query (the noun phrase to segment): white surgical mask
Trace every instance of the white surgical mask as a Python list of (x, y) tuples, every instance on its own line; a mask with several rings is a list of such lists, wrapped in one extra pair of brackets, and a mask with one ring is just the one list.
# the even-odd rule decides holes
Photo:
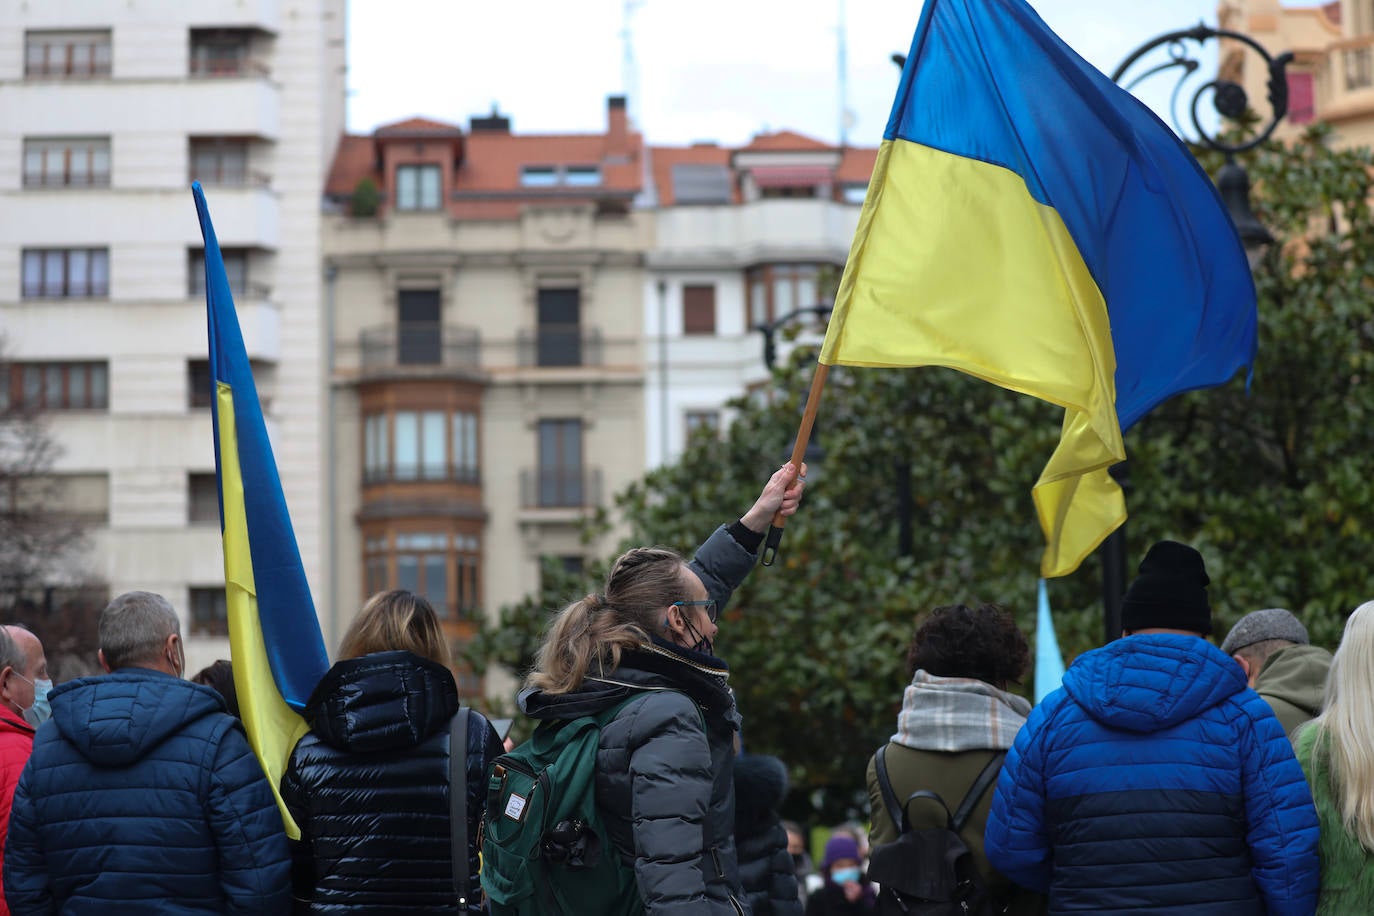
[(39, 726), (51, 716), (51, 709), (48, 699), (48, 694), (53, 686), (52, 681), (47, 679), (31, 680), (15, 672), (16, 676), (31, 684), (34, 689), (34, 701), (32, 705), (22, 711), (23, 718), (36, 730)]

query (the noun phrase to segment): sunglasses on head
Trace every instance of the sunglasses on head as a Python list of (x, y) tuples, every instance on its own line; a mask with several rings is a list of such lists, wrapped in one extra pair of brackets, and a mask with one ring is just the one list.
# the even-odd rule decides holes
[(672, 606), (688, 608), (693, 607), (701, 607), (705, 609), (709, 621), (713, 624), (717, 622), (718, 616), (718, 608), (715, 600), (710, 598), (701, 600), (682, 601), (674, 602)]

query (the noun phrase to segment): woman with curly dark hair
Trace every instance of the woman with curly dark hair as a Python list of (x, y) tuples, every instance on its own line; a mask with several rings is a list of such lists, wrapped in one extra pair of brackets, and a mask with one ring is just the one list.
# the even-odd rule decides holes
[[(1028, 668), (1029, 643), (1009, 615), (996, 605), (983, 604), (973, 608), (962, 604), (935, 608), (919, 625), (906, 655), (910, 682), (906, 688), (895, 734), (881, 752), (895, 798), (903, 802), (918, 790), (936, 792), (952, 811), (958, 807), (985, 769), (1008, 750), (1031, 709), (1029, 701), (1006, 690), (1009, 683), (1018, 682)], [(993, 797), (991, 787), (980, 796), (960, 834), (983, 876), (998, 912), (1025, 914), (1042, 912), (1043, 898), (1012, 884), (990, 868), (983, 850), (983, 834)], [(889, 815), (877, 774), (877, 754), (868, 764), (867, 783), (874, 818), (870, 839), (872, 846), (897, 840), (898, 828)], [(907, 807), (912, 829), (945, 827), (945, 814), (934, 804), (917, 802)]]

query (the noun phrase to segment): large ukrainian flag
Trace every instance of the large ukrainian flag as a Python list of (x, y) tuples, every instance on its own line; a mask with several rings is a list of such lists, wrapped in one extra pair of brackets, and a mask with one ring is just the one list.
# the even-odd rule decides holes
[(328, 669), (327, 655), (293, 531), (237, 317), (221, 252), (199, 182), (191, 187), (204, 240), (210, 369), (214, 384), (212, 411), (223, 539), (227, 609), (234, 677), (242, 719), (250, 742), (278, 799), (288, 835), (297, 840), (301, 833), (281, 803), (279, 786), (290, 752), (307, 727), (300, 714), (312, 690)]
[(1047, 577), (1068, 574), (1126, 517), (1123, 496), (1106, 469), (1126, 458), (1121, 433), (1155, 406), (1177, 392), (1224, 383), (1253, 359), (1256, 345), (1256, 297), (1244, 250), (1211, 181), (1182, 143), (1153, 113), (1075, 54), (1020, 0), (926, 0), (877, 161), (820, 359), (823, 364), (950, 367), (1065, 407), (1062, 438), (1032, 492), (1047, 543), (1041, 569)]

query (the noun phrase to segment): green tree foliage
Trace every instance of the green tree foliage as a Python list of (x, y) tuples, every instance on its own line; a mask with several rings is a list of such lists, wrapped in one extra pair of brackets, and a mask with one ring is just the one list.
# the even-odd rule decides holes
[(364, 218), (369, 218), (376, 215), (380, 201), (380, 193), (376, 183), (371, 177), (365, 176), (358, 180), (350, 200), (350, 214), (355, 217)]
[[(1060, 436), (1060, 410), (945, 369), (876, 370), (832, 368), (817, 424), (825, 460), (812, 473), (802, 510), (790, 522), (776, 566), (756, 569), (723, 614), (717, 652), (730, 661), (748, 750), (780, 755), (793, 770), (793, 813), (835, 820), (862, 807), (865, 764), (874, 749), (892, 733), (907, 675), (904, 656), (918, 616), (938, 604), (996, 601), (1009, 608), (1029, 635), (1035, 626), (1034, 593), (1043, 543), (1029, 491)], [(1295, 610), (1320, 642), (1334, 647), (1346, 614), (1369, 595), (1364, 564), (1374, 545), (1362, 508), (1374, 504), (1374, 481), (1368, 472), (1374, 393), (1369, 383), (1373, 228), (1368, 205), (1371, 159), (1367, 152), (1332, 152), (1320, 130), (1290, 148), (1268, 145), (1248, 163), (1257, 184), (1257, 212), (1280, 240), (1256, 271), (1261, 320), (1258, 362), (1248, 394), (1244, 380), (1175, 398), (1130, 431), (1129, 554), (1132, 569), (1150, 542), (1169, 537), (1197, 545), (1209, 564), (1218, 634), (1249, 609), (1279, 605)], [(737, 402), (738, 417), (722, 438), (695, 437), (678, 464), (653, 471), (617, 499), (634, 543), (660, 543), (688, 552), (716, 526), (746, 509), (792, 440), (814, 367), (814, 352), (799, 347), (775, 373), (771, 391)], [(1101, 643), (1101, 563), (1093, 556), (1076, 573), (1050, 583), (1058, 636), (1067, 659)], [(502, 665), (526, 666), (548, 611), (595, 584), (564, 581), (503, 613), (474, 649)], [(902, 480), (908, 485), (914, 538), (910, 551), (899, 550)]]

